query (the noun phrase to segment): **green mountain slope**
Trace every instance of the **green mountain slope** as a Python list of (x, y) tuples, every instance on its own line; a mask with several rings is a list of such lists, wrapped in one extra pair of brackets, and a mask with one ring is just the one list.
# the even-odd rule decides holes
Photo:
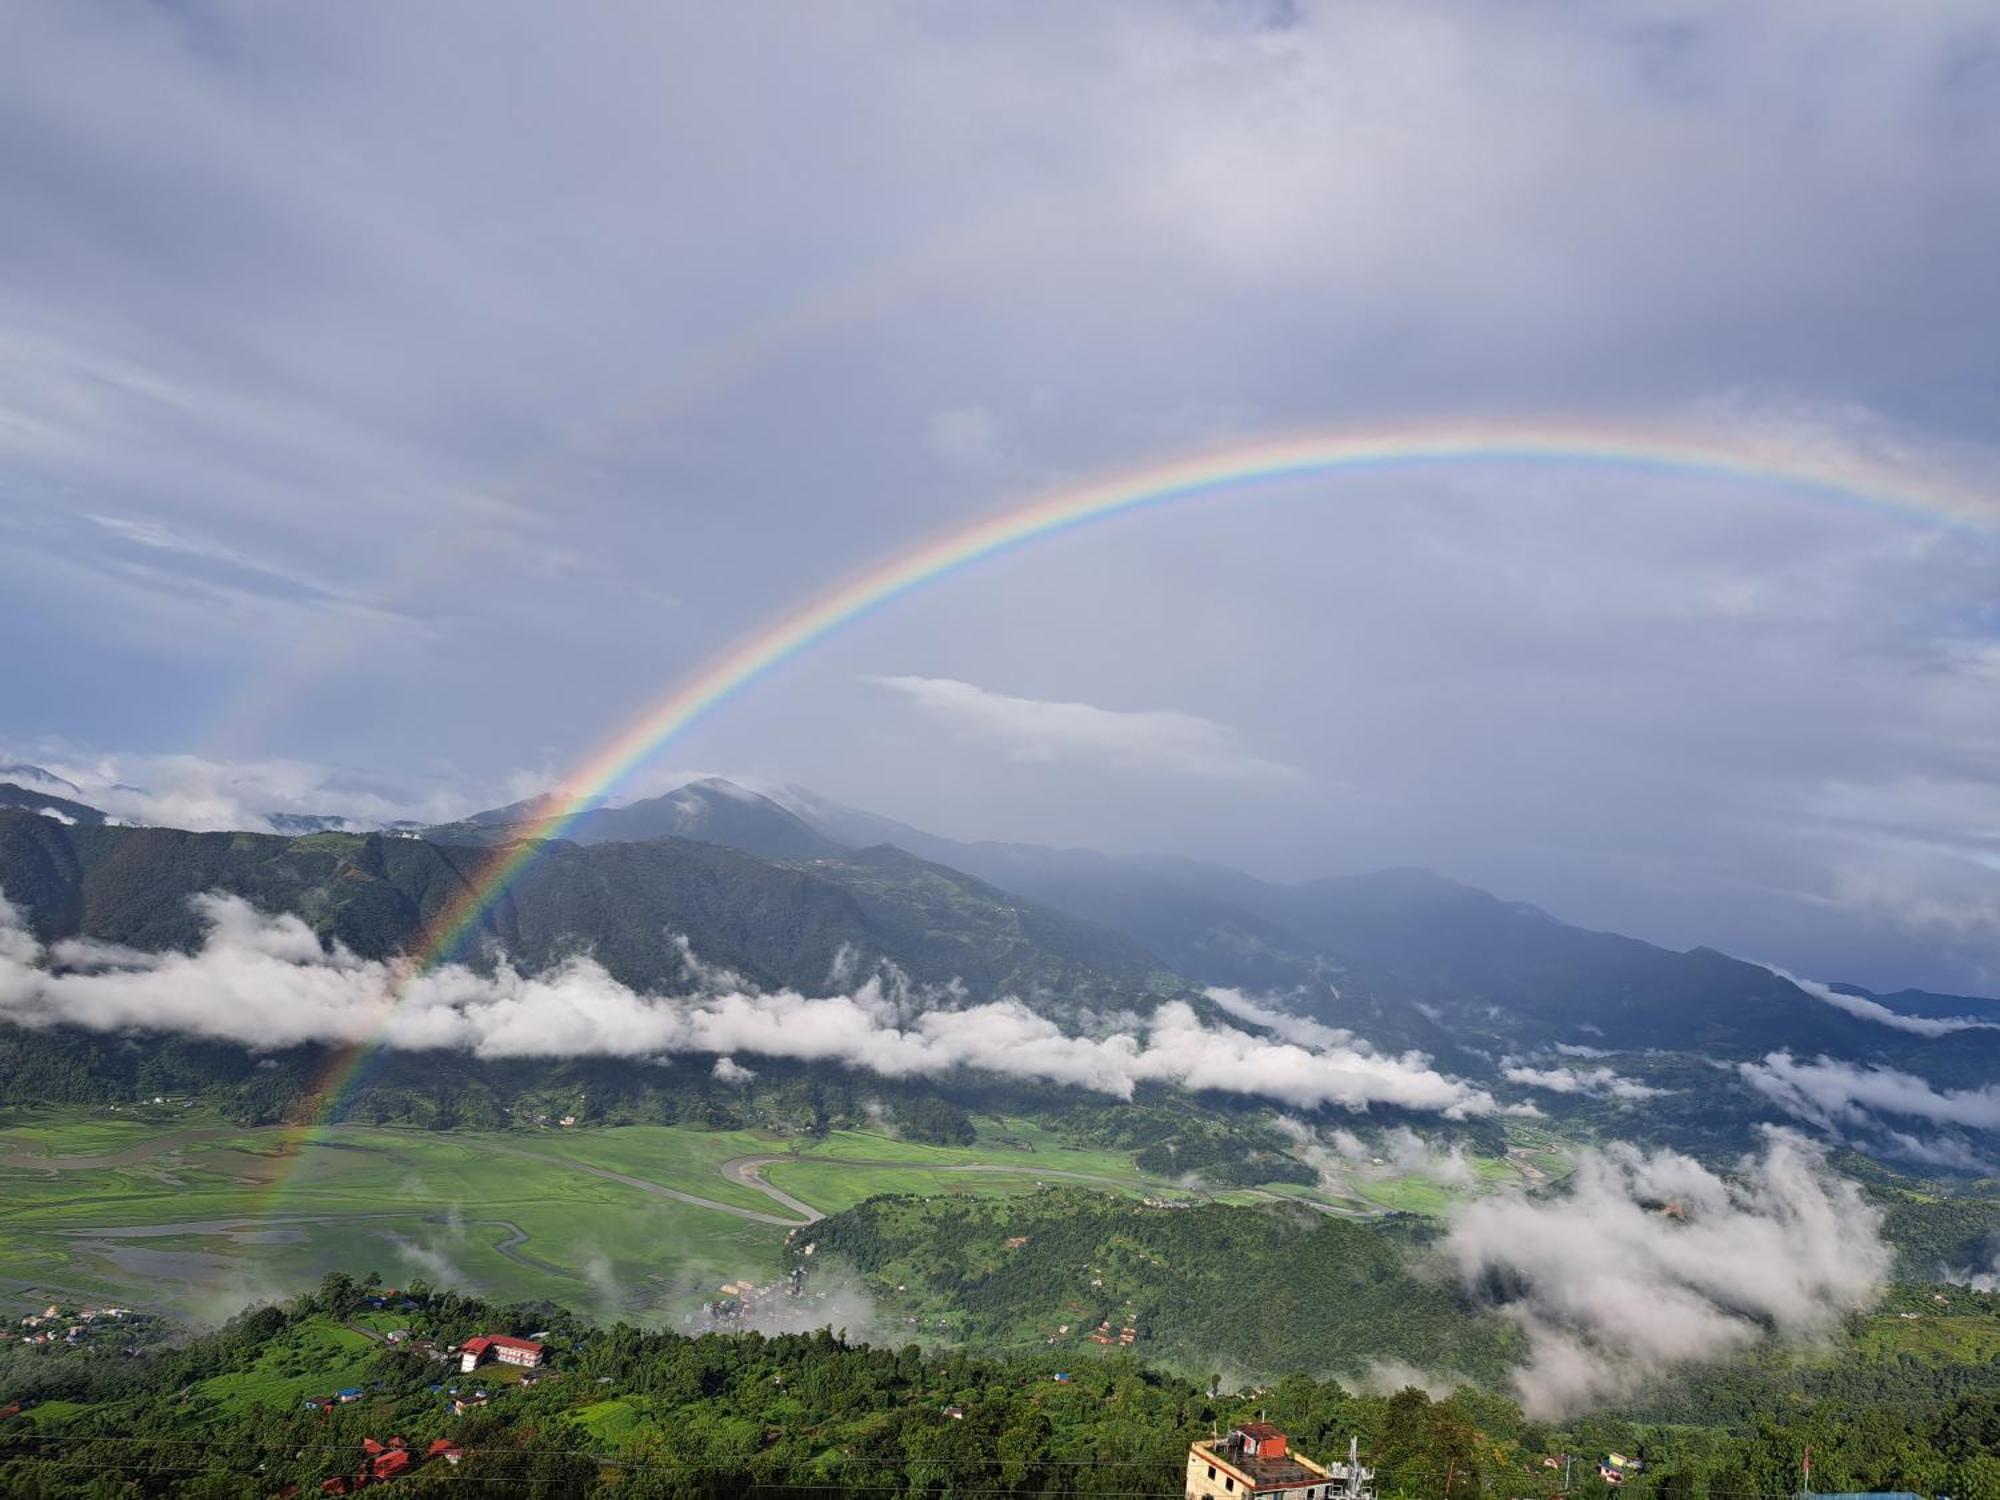
[[(888, 849), (811, 862), (774, 862), (712, 844), (657, 839), (645, 843), (551, 844), (534, 859), (481, 921), (480, 931), (531, 971), (586, 951), (635, 988), (684, 987), (686, 974), (673, 938), (685, 935), (702, 961), (732, 968), (760, 986), (823, 990), (843, 952), (863, 971), (885, 959), (921, 985), (960, 982), (975, 999), (1008, 993), (1135, 1001), (1175, 981), (1130, 940), (1021, 901), (964, 875)], [(202, 935), (189, 898), (209, 890), (236, 894), (266, 912), (294, 912), (362, 956), (379, 957), (411, 947), (432, 919), (482, 874), (492, 852), (395, 836), (322, 834), (304, 837), (65, 825), (32, 813), (0, 808), (0, 886), (45, 940), (82, 935), (141, 948), (193, 947)]]
[[(1355, 1373), (1389, 1360), (1498, 1380), (1518, 1353), (1513, 1330), (1440, 1283), (1415, 1275), (1406, 1233), (1329, 1217), (1306, 1208), (1153, 1207), (1077, 1189), (1054, 1189), (1015, 1199), (883, 1197), (869, 1200), (795, 1237), (794, 1256), (836, 1257), (856, 1268), (886, 1310), (980, 1347), (1107, 1352), (1130, 1327), (1133, 1348), (1147, 1358), (1196, 1374), (1297, 1369), (1316, 1374)], [(1090, 1338), (1102, 1325), (1108, 1346)]]

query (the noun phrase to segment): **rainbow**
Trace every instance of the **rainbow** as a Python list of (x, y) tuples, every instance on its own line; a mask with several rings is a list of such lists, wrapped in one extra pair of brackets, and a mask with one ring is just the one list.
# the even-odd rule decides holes
[[(1071, 485), (956, 529), (879, 562), (742, 638), (631, 721), (567, 776), (513, 843), (501, 849), (438, 915), (407, 967), (413, 977), (448, 959), (539, 851), (690, 725), (769, 672), (848, 625), (929, 583), (1043, 538), (1100, 520), (1184, 501), (1235, 493), (1284, 480), (1473, 463), (1598, 468), (1750, 484), (1953, 523), (1987, 526), (1994, 518), (1991, 502), (1965, 485), (1919, 478), (1866, 459), (1817, 455), (1751, 438), (1641, 430), (1462, 422), (1260, 440)], [(313, 1093), (311, 1117), (324, 1118), (338, 1108), (377, 1042), (343, 1050)]]

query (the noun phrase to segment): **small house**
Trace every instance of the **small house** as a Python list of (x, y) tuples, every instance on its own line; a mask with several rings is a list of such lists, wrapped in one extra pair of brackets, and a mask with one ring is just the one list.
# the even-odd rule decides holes
[(414, 1462), (413, 1455), (405, 1448), (391, 1448), (374, 1459), (370, 1467), (371, 1476), (378, 1481), (394, 1478), (410, 1470)]

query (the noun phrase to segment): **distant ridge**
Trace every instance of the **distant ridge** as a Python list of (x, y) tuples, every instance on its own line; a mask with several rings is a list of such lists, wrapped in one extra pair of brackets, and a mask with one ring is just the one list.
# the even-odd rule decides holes
[(81, 802), (35, 790), (12, 782), (0, 782), (0, 807), (13, 807), (40, 814), (69, 825), (94, 827), (103, 825), (109, 820), (102, 811)]
[[(671, 792), (620, 807), (596, 806), (584, 812), (562, 831), (561, 837), (580, 844), (641, 842), (663, 838), (681, 838), (729, 847), (770, 859), (808, 859), (840, 856), (850, 845), (827, 836), (772, 799), (718, 776), (692, 782)], [(424, 836), (439, 842), (487, 844), (517, 836), (529, 822), (547, 810), (547, 799), (532, 799), (425, 830)]]

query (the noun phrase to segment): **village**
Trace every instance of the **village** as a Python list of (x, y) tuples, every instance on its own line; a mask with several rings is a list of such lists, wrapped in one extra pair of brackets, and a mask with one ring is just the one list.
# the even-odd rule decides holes
[[(558, 1372), (548, 1368), (547, 1332), (529, 1338), (503, 1333), (482, 1334), (442, 1348), (432, 1340), (399, 1328), (381, 1335), (384, 1345), (415, 1357), (457, 1367), (458, 1374), (470, 1376), (486, 1371), (485, 1381), (448, 1384), (442, 1379), (431, 1386), (451, 1415), (462, 1416), (486, 1406), (505, 1389), (558, 1378)], [(461, 1445), (447, 1438), (437, 1438), (420, 1450), (401, 1435), (363, 1438), (355, 1470), (325, 1478), (320, 1487), (323, 1494), (344, 1495), (403, 1476), (430, 1462), (459, 1463), (465, 1454)], [(302, 1400), (304, 1411), (323, 1413), (365, 1401), (368, 1391), (352, 1385)], [(417, 1305), (391, 1292), (366, 1298), (365, 1305), (378, 1309), (410, 1309)], [(297, 1495), (296, 1486), (285, 1493)]]
[(40, 1313), (21, 1316), (14, 1329), (0, 1330), (0, 1342), (13, 1342), (35, 1348), (58, 1348), (91, 1352), (114, 1352), (129, 1358), (162, 1334), (166, 1323), (156, 1316), (117, 1306), (98, 1307), (51, 1303)]

